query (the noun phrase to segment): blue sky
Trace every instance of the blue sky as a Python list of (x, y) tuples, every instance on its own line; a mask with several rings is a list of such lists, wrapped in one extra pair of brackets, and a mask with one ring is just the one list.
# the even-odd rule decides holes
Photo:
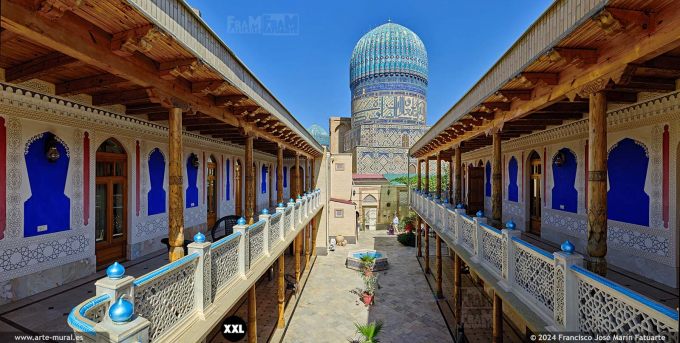
[[(429, 61), (429, 77), (427, 123), (433, 124), (483, 75), (550, 4), (552, 0), (476, 1), (388, 1), (366, 0), (362, 1), (242, 0), (188, 0), (190, 5), (199, 9), (203, 18), (239, 57), (305, 127), (317, 123), (327, 129), (329, 116), (350, 116), (349, 61), (353, 46), (365, 33), (389, 19), (410, 29), (420, 36), (427, 49)], [(258, 33), (245, 33), (234, 25), (251, 19), (266, 18), (284, 14), (289, 15), (300, 24), (291, 34), (273, 35)]]

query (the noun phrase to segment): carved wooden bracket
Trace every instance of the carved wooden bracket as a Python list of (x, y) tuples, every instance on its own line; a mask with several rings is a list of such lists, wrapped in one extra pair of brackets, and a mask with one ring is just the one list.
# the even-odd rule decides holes
[(83, 0), (44, 0), (38, 4), (37, 9), (38, 14), (46, 18), (51, 20), (55, 20), (61, 18), (66, 12), (74, 10), (81, 6)]
[(159, 70), (159, 76), (166, 80), (173, 80), (178, 77), (182, 77), (186, 79), (191, 79), (199, 72), (207, 69), (207, 67), (202, 61), (192, 58), (188, 58), (190, 59), (185, 59), (168, 62), (161, 63)]
[(227, 90), (230, 85), (228, 82), (220, 80), (214, 80), (210, 81), (193, 82), (191, 86), (193, 94), (208, 95), (213, 95), (218, 96), (222, 94), (223, 92)]
[(153, 47), (154, 40), (158, 39), (164, 35), (159, 29), (152, 25), (146, 25), (137, 28), (117, 33), (113, 35), (110, 46), (112, 52), (118, 56), (127, 57), (132, 56), (137, 51), (144, 53), (150, 51)]
[(650, 32), (656, 31), (656, 16), (654, 12), (646, 12), (642, 11), (616, 8), (608, 7), (593, 17), (593, 19), (598, 26), (607, 34), (612, 35), (621, 32), (631, 25), (639, 25), (644, 29)]

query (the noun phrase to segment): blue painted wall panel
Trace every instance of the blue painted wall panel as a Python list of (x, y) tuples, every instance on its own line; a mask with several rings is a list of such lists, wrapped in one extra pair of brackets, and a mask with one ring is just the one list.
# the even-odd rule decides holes
[(225, 181), (226, 187), (226, 193), (225, 191), (226, 196), (226, 200), (229, 201), (230, 199), (230, 189), (231, 179), (230, 175), (231, 163), (229, 159), (227, 159), (226, 164), (226, 183)]
[(198, 206), (198, 196), (197, 180), (198, 172), (199, 168), (194, 167), (191, 162), (192, 156), (190, 155), (186, 161), (186, 165), (187, 181), (188, 185), (186, 191), (185, 200), (186, 208), (192, 208)]
[(577, 170), (577, 164), (576, 157), (568, 148), (564, 148), (558, 151), (563, 154), (565, 158), (564, 164), (558, 167), (554, 161), (552, 163), (553, 182), (552, 195), (552, 208), (558, 210), (563, 210), (568, 212), (577, 213), (578, 193), (575, 187), (575, 183)]
[(158, 148), (154, 148), (151, 153), (148, 160), (149, 172), (151, 187), (148, 193), (148, 215), (152, 215), (156, 214), (165, 213), (166, 209), (166, 192), (163, 187), (164, 185), (165, 161), (164, 156)]
[(518, 185), (517, 181), (518, 169), (518, 164), (517, 159), (513, 156), (510, 160), (508, 164), (508, 175), (509, 179), (508, 190), (508, 201), (518, 202)]
[(485, 173), (486, 177), (485, 184), (485, 196), (487, 197), (491, 197), (491, 165), (489, 161), (487, 161), (485, 167)]
[(645, 148), (639, 143), (629, 138), (625, 138), (617, 143), (616, 147), (608, 155), (608, 172), (609, 190), (607, 195), (608, 209), (608, 219), (645, 226), (649, 226), (649, 197), (644, 190), (645, 183), (649, 161)]
[[(45, 148), (45, 142), (53, 137), (52, 133), (46, 132), (29, 145), (25, 158), (30, 187), (31, 195), (24, 203), (24, 236), (29, 237), (63, 231), (70, 229), (70, 199), (64, 194), (69, 164), (69, 157), (66, 152), (66, 148), (61, 142), (57, 142), (56, 147), (61, 157), (53, 163), (47, 160)], [(40, 226), (42, 231), (38, 231)]]

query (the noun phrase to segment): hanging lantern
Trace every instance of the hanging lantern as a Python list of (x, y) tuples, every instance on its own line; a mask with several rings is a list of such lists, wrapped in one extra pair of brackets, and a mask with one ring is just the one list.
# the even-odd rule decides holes
[(200, 163), (198, 158), (196, 154), (192, 153), (190, 156), (190, 162), (193, 167), (197, 169), (199, 168)]
[(60, 154), (57, 148), (58, 143), (54, 135), (50, 134), (50, 136), (46, 139), (45, 144), (45, 155), (49, 162), (55, 162), (60, 158)]
[(559, 151), (555, 156), (553, 161), (556, 166), (559, 167), (563, 166), (566, 161), (566, 158), (563, 152)]

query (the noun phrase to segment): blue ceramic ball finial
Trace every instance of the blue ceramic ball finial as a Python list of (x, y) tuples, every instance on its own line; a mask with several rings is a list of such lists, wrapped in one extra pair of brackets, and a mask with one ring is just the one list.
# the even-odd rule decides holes
[(124, 323), (129, 321), (133, 317), (134, 313), (134, 308), (132, 303), (125, 299), (122, 295), (111, 305), (108, 311), (109, 316), (114, 323)]
[(449, 202), (448, 197), (445, 197), (443, 201), (444, 204), (448, 204)]
[(480, 210), (476, 212), (476, 216), (480, 218), (485, 216), (484, 215), (484, 214), (482, 210)]
[(301, 199), (302, 198), (301, 195), (298, 194), (297, 199)]
[(456, 206), (456, 209), (464, 209), (464, 205), (462, 203), (458, 203)]
[(239, 218), (237, 221), (237, 225), (245, 225), (246, 223), (246, 219), (243, 217)]
[(292, 203), (294, 203), (296, 201), (292, 198), (290, 198), (289, 202)]
[(572, 254), (574, 252), (575, 248), (575, 246), (568, 240), (567, 240), (561, 244), (561, 250), (566, 253), (568, 254)]
[(107, 276), (111, 279), (120, 279), (124, 276), (125, 270), (125, 269), (120, 263), (116, 262), (115, 262), (109, 266), (106, 270), (106, 272)]
[(281, 203), (278, 203), (278, 207), (284, 207), (284, 203), (283, 202), (279, 202)]
[(269, 214), (269, 210), (266, 208), (265, 207), (262, 211), (262, 214), (266, 215)]
[(510, 230), (514, 230), (516, 228), (516, 224), (511, 220), (509, 220), (505, 225), (506, 229)]
[(200, 232), (199, 232), (194, 235), (193, 239), (195, 243), (204, 243), (206, 238), (204, 234)]

